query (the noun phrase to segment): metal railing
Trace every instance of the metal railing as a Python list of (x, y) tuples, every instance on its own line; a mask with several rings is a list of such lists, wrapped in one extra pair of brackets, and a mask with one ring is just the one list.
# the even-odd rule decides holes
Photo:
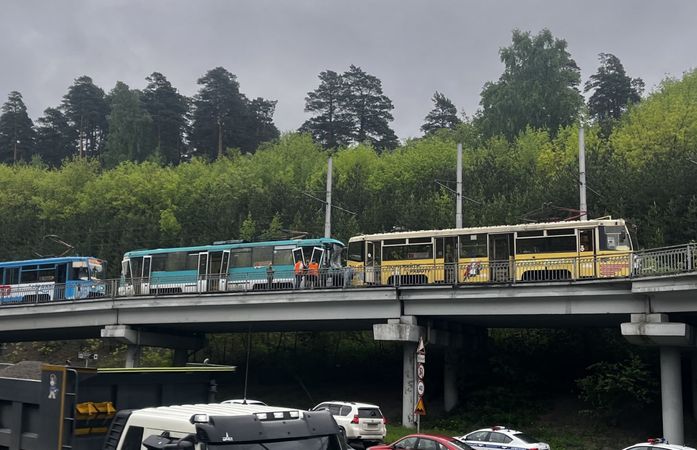
[(116, 298), (138, 296), (157, 296), (181, 294), (206, 294), (224, 292), (283, 291), (313, 289), (346, 289), (385, 286), (399, 287), (403, 286), (505, 284), (622, 278), (636, 278), (671, 275), (697, 271), (697, 242), (684, 245), (640, 251), (613, 256), (530, 259), (514, 261), (474, 261), (466, 263), (428, 264), (393, 264), (388, 262), (381, 265), (337, 268), (324, 268), (316, 271), (297, 274), (290, 270), (236, 272), (226, 275), (165, 276), (156, 274), (149, 278), (130, 279), (127, 283), (117, 279), (96, 282), (91, 287), (47, 283), (25, 286), (12, 286), (0, 285), (0, 305), (35, 304), (64, 301), (75, 301), (94, 298)]

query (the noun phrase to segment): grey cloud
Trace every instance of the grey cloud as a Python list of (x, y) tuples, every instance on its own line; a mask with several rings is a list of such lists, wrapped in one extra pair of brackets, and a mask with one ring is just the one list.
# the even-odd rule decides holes
[(0, 41), (0, 102), (13, 90), (20, 90), (34, 119), (47, 107), (56, 106), (74, 78), (87, 73), (107, 92), (120, 80), (139, 89), (145, 85), (144, 77), (156, 70), (164, 73), (183, 94), (192, 95), (197, 91), (196, 80), (209, 69), (221, 65), (237, 75), (244, 94), (278, 100), (276, 123), (282, 131), (295, 129), (307, 118), (303, 111), (305, 94), (316, 87), (320, 70), (344, 71), (353, 63), (382, 80), (384, 91), (395, 103), (393, 127), (401, 138), (420, 135), (419, 128), (431, 106), (430, 97), (436, 89), (451, 98), (458, 107), (471, 115), (476, 111), (482, 86), (501, 75), (498, 49), (509, 44), (513, 27), (534, 32), (548, 27), (556, 37), (566, 39), (572, 56), (582, 69), (583, 80), (596, 71), (598, 52), (612, 52), (620, 58), (630, 76), (643, 78), (650, 89), (667, 75), (677, 76), (697, 65), (697, 54), (693, 47), (697, 33), (691, 22), (697, 15), (697, 3), (677, 0), (658, 2), (646, 0), (592, 1), (576, 3), (547, 0), (522, 1), (406, 0), (357, 1), (319, 0), (206, 0), (192, 1), (170, 0), (64, 0), (57, 2), (11, 0), (3, 3), (0, 28), (3, 37)]

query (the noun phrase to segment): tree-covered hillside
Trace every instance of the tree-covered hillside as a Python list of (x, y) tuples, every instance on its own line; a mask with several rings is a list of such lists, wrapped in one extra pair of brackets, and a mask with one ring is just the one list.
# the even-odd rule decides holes
[[(0, 165), (0, 203), (4, 207), (0, 220), (0, 259), (9, 260), (50, 253), (45, 235), (56, 235), (75, 246), (77, 252), (107, 258), (115, 270), (122, 253), (129, 249), (204, 243), (241, 236), (242, 223), (246, 221), (246, 234), (258, 238), (275, 236), (282, 229), (322, 234), (324, 206), (309, 196), (323, 197), (328, 153), (307, 134), (291, 133), (261, 146), (251, 155), (231, 150), (214, 161), (196, 158), (176, 166), (163, 166), (155, 162), (124, 162), (112, 169), (103, 169), (95, 159), (77, 157), (54, 169), (40, 163)], [(578, 203), (577, 171), (578, 127), (561, 128), (553, 139), (546, 131), (527, 129), (511, 142), (502, 138), (480, 139), (467, 122), (452, 130), (441, 130), (421, 139), (410, 140), (393, 151), (379, 153), (365, 144), (334, 150), (334, 202), (355, 215), (337, 209), (333, 216), (333, 235), (344, 240), (360, 232), (389, 231), (396, 227), (413, 229), (453, 227), (455, 198), (443, 185), (454, 184), (457, 142), (464, 142), (464, 225), (490, 225), (565, 217), (567, 213), (554, 207), (575, 207)], [(669, 81), (622, 117), (607, 140), (600, 137), (600, 126), (593, 125), (586, 132), (590, 217), (608, 215), (627, 218), (635, 230), (641, 248), (683, 243), (697, 238), (697, 95), (697, 71)]]

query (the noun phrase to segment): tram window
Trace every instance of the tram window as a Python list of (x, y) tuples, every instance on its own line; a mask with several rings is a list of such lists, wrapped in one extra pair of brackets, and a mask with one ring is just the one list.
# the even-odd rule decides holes
[(55, 264), (45, 264), (39, 266), (38, 277), (38, 281), (45, 282), (55, 282)]
[(630, 250), (631, 248), (629, 237), (624, 227), (601, 227), (600, 244), (600, 250)]
[(425, 243), (429, 244), (432, 242), (432, 238), (430, 237), (427, 237), (423, 238), (409, 238), (409, 244)]
[(38, 281), (38, 272), (35, 266), (30, 266), (28, 267), (23, 267), (21, 275), (21, 282), (24, 283), (34, 282)]
[(252, 262), (254, 267), (268, 266), (268, 265), (272, 264), (273, 252), (273, 247), (270, 246), (266, 247), (256, 247), (252, 248)]
[(419, 244), (416, 245), (387, 246), (383, 247), (384, 261), (429, 259), (433, 257), (433, 244)]
[(155, 272), (167, 271), (166, 265), (167, 267), (167, 260), (168, 254), (157, 254), (152, 256), (152, 262), (151, 271)]
[(531, 238), (517, 239), (516, 242), (516, 254), (522, 254), (556, 253), (565, 252), (576, 252), (576, 240), (575, 236), (556, 236), (554, 237)]
[(171, 253), (152, 255), (152, 271), (173, 271), (196, 270), (198, 254), (196, 253), (189, 254), (186, 252), (171, 252)]
[(406, 239), (392, 239), (388, 240), (385, 240), (384, 243), (385, 246), (392, 245), (405, 245), (406, 243)]
[(594, 230), (589, 229), (585, 230), (579, 230), (579, 251), (583, 252), (592, 251), (594, 250), (593, 231)]
[(474, 234), (472, 235), (466, 235), (460, 236), (460, 257), (462, 258), (487, 257), (487, 234)]
[(76, 280), (80, 280), (85, 281), (89, 280), (89, 271), (87, 267), (73, 267), (72, 271), (72, 275), (71, 279)]
[(137, 278), (141, 277), (142, 271), (143, 257), (135, 257), (131, 259), (131, 263), (132, 275)]
[(9, 268), (5, 270), (5, 284), (11, 285), (20, 283), (19, 282), (19, 268)]
[(423, 244), (421, 245), (408, 245), (407, 258), (405, 259), (428, 259), (433, 258), (433, 244)]
[(547, 235), (550, 236), (565, 236), (572, 235), (576, 234), (574, 229), (549, 229), (551, 230), (547, 230)]
[(355, 242), (350, 242), (348, 249), (348, 260), (356, 262), (364, 262), (364, 255), (365, 243), (362, 241), (357, 241)]
[(287, 247), (283, 248), (275, 247), (273, 253), (273, 265), (293, 265), (294, 261), (293, 260), (292, 249)]
[(251, 249), (246, 248), (244, 249), (235, 249), (231, 250), (231, 267), (237, 267), (235, 268), (246, 267), (251, 267), (252, 255)]
[(543, 230), (533, 230), (531, 231), (518, 231), (517, 234), (518, 237), (532, 237), (543, 236)]
[(577, 252), (576, 243), (576, 236), (560, 236), (558, 237), (548, 238), (548, 251), (553, 253), (556, 252)]

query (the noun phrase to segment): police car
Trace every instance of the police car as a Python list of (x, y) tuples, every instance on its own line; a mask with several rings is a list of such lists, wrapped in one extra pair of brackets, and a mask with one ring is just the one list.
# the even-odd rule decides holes
[(496, 426), (477, 430), (463, 436), (455, 438), (467, 444), (476, 450), (504, 449), (537, 450), (550, 450), (549, 444), (542, 442), (524, 433), (501, 426)]
[(670, 445), (665, 438), (649, 438), (648, 441), (636, 444), (626, 448), (623, 450), (644, 450), (655, 449), (678, 450), (696, 450), (693, 448), (680, 445)]

